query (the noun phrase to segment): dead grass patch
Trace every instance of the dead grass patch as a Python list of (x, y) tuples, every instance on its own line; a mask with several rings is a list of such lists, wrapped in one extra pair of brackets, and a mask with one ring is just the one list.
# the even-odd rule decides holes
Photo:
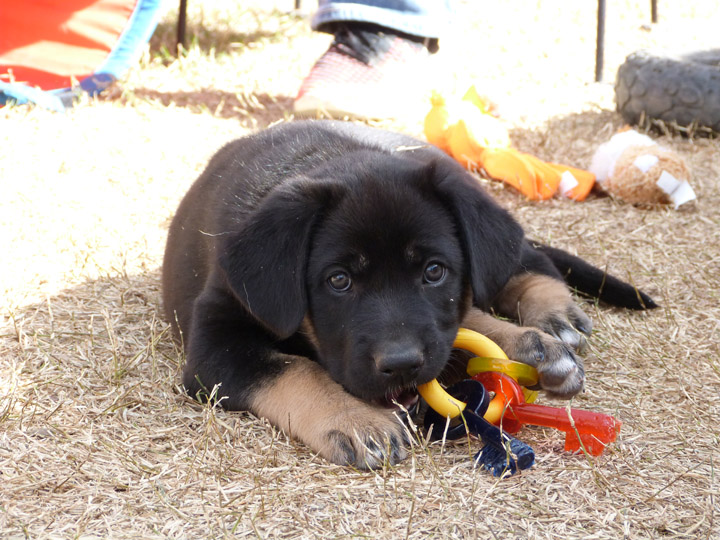
[[(32, 108), (0, 109), (0, 253), (4, 253), (0, 275), (0, 538), (553, 538), (717, 538), (720, 356), (720, 140), (660, 137), (688, 160), (699, 200), (679, 210), (641, 210), (598, 195), (581, 204), (558, 200), (533, 205), (499, 184), (481, 180), (527, 227), (531, 236), (577, 253), (648, 290), (663, 307), (649, 314), (635, 314), (586, 303), (597, 324), (587, 364), (589, 387), (572, 405), (615, 414), (625, 422), (619, 441), (597, 460), (564, 454), (558, 432), (528, 428), (521, 435), (537, 452), (537, 467), (503, 482), (471, 470), (468, 443), (414, 445), (410, 457), (398, 466), (367, 474), (330, 465), (259, 419), (193, 403), (177, 388), (182, 358), (160, 316), (159, 270), (168, 222), (179, 200), (211, 154), (228, 139), (291, 117), (290, 103), (303, 76), (328, 43), (328, 36), (312, 35), (301, 18), (283, 13), (292, 3), (190, 1), (190, 31), (198, 39), (176, 59), (173, 53), (174, 14), (166, 17), (145, 60), (112, 94), (60, 116)], [(480, 10), (475, 2), (459, 2), (455, 31), (444, 43), (433, 78), (458, 89), (473, 81), (497, 102), (511, 125), (515, 146), (544, 158), (586, 167), (594, 149), (622, 124), (613, 107), (610, 84), (593, 84), (594, 9), (582, 3), (552, 8), (546, 2), (519, 0)], [(652, 45), (708, 47), (716, 34), (701, 30), (720, 14), (711, 3), (660, 3), (662, 24), (647, 31), (649, 6), (639, 1), (609, 3), (606, 80), (630, 51)], [(418, 135), (423, 110), (416, 124), (392, 126)]]

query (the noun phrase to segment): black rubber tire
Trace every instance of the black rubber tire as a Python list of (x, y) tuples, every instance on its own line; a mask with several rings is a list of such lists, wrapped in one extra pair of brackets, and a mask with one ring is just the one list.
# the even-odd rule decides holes
[(703, 127), (716, 133), (720, 132), (720, 49), (690, 54), (675, 58), (659, 56), (647, 51), (637, 51), (628, 56), (618, 70), (615, 91), (617, 109), (626, 121), (632, 124), (639, 124), (656, 119), (670, 125)]

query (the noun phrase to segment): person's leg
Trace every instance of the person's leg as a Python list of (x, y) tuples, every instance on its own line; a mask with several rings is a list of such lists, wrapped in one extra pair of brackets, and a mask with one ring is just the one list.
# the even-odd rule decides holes
[(311, 21), (311, 27), (315, 30), (328, 32), (330, 23), (353, 21), (371, 23), (403, 33), (426, 38), (439, 38), (448, 24), (450, 12), (449, 0), (377, 0), (355, 1), (319, 0), (318, 8)]
[(311, 22), (313, 29), (334, 34), (335, 40), (326, 53), (319, 59), (303, 82), (294, 105), (296, 114), (313, 116), (324, 113), (334, 117), (378, 118), (397, 118), (417, 113), (424, 87), (422, 81), (427, 78), (425, 66), (429, 51), (437, 51), (437, 39), (442, 33), (450, 18), (449, 0), (374, 0), (347, 2), (322, 0)]

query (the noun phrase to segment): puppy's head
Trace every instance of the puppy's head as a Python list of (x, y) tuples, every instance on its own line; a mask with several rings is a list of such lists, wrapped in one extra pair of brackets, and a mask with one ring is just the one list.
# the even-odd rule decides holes
[(242, 232), (228, 241), (220, 262), (236, 298), (263, 324), (281, 339), (295, 334), (304, 319), (309, 324), (318, 359), (336, 381), (357, 397), (384, 402), (409, 398), (417, 385), (437, 377), (446, 365), (459, 324), (471, 298), (476, 305), (488, 306), (518, 265), (522, 233), (518, 225), (483, 193), (473, 178), (449, 160), (422, 161), (370, 152), (360, 153), (313, 173), (313, 177), (294, 180), (279, 187), (265, 200)]

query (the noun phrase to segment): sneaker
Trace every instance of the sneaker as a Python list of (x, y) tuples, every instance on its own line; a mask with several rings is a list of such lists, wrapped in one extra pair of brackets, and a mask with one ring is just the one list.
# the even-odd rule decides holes
[(428, 48), (433, 47), (436, 41), (397, 33), (379, 26), (365, 23), (342, 23), (335, 28), (335, 40), (326, 52), (315, 64), (302, 84), (294, 104), (294, 112), (300, 116), (317, 116), (324, 115), (336, 118), (349, 117), (359, 119), (389, 119), (406, 117), (411, 114), (421, 117), (427, 88), (423, 82), (427, 71), (424, 67), (429, 56)]

